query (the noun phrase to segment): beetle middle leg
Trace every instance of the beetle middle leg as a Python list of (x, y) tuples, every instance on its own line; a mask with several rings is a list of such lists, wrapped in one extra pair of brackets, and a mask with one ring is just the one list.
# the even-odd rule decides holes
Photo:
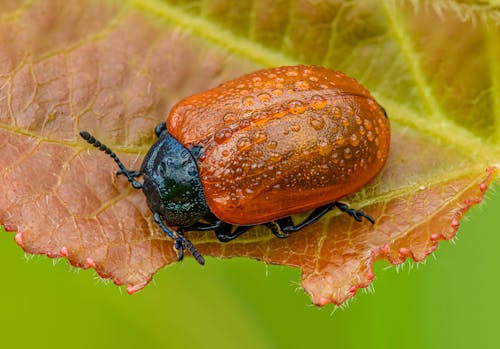
[(305, 227), (312, 224), (316, 222), (328, 212), (336, 207), (343, 212), (347, 213), (354, 218), (357, 222), (361, 222), (362, 218), (363, 217), (373, 224), (375, 222), (372, 217), (361, 210), (357, 210), (350, 208), (347, 204), (340, 202), (336, 201), (334, 202), (317, 208), (305, 219), (300, 223), (294, 226), (291, 216), (285, 217), (281, 219), (276, 220), (276, 222), (280, 228), (283, 233), (287, 234), (299, 231)]

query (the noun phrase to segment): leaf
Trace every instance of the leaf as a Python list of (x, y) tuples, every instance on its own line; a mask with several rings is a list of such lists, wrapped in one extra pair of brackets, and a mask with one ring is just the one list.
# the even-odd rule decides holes
[(276, 239), (264, 229), (256, 228), (229, 244), (220, 244), (212, 233), (189, 233), (189, 237), (205, 256), (246, 257), (301, 268), (304, 287), (315, 304), (341, 303), (353, 296), (359, 287), (367, 287), (373, 278), (372, 263), (383, 258), (397, 265), (409, 257), (420, 262), (437, 247), (438, 240), (453, 238), (467, 209), (481, 201), (488, 186), (497, 175), (500, 156), (500, 16), (498, 8), (486, 2), (412, 2), (374, 1), (335, 3), (327, 1), (135, 1), (119, 2), (43, 0), (0, 3), (0, 204), (0, 223), (9, 231), (16, 231), (15, 240), (26, 252), (66, 258), (75, 266), (94, 269), (103, 277), (128, 285), (127, 292), (134, 293), (146, 285), (158, 269), (177, 259), (172, 243), (154, 224), (142, 193), (132, 189), (124, 179), (115, 177), (116, 164), (104, 154), (88, 147), (78, 136), (78, 130), (89, 130), (113, 149), (129, 168), (139, 168), (142, 158), (154, 140), (153, 126), (164, 120), (170, 107), (182, 98), (258, 68), (299, 63), (321, 65), (346, 72), (368, 87), (389, 113), (393, 135), (389, 160), (381, 175), (361, 191), (344, 200), (376, 217), (377, 225), (360, 224), (334, 211), (318, 222), (285, 240)]

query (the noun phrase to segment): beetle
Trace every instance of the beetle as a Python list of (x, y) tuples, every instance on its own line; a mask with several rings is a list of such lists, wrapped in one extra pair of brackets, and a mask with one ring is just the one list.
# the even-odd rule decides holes
[[(214, 231), (217, 238), (223, 242), (231, 241), (257, 225), (265, 225), (277, 237), (284, 238), (317, 221), (330, 210), (337, 208), (361, 222), (363, 217), (374, 225), (374, 219), (363, 211), (354, 209), (337, 200), (357, 191), (369, 182), (381, 171), (388, 156), (390, 141), (390, 125), (386, 112), (363, 86), (343, 73), (320, 67), (298, 65), (259, 70), (182, 100), (173, 107), (166, 121), (156, 127), (155, 132), (158, 138), (146, 155), (139, 171), (128, 171), (112, 150), (85, 131), (80, 132), (81, 137), (113, 158), (120, 169), (117, 174), (125, 176), (135, 189), (142, 189), (155, 221), (163, 231), (174, 240), (179, 259), (183, 258), (186, 248), (202, 266), (205, 260), (185, 235), (187, 231)], [(294, 225), (291, 215), (313, 210), (302, 222)], [(135, 179), (142, 176), (142, 183)]]

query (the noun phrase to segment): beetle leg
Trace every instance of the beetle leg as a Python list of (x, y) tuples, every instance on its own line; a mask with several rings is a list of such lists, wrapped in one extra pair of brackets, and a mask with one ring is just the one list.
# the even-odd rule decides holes
[(265, 223), (263, 225), (269, 228), (273, 234), (277, 237), (281, 239), (287, 238), (289, 237), (289, 233), (282, 230), (278, 222), (273, 222), (275, 221), (271, 222)]
[[(142, 174), (142, 172), (138, 171), (130, 171), (128, 172), (130, 176), (136, 178), (136, 177), (140, 177)], [(127, 175), (122, 171), (124, 170), (118, 170), (116, 173), (117, 176), (122, 175)]]
[(336, 207), (343, 212), (347, 213), (354, 218), (357, 222), (361, 222), (362, 218), (363, 217), (373, 224), (375, 222), (372, 217), (361, 210), (355, 210), (349, 207), (347, 204), (339, 202), (333, 202), (333, 203), (325, 205), (315, 209), (305, 220), (298, 224), (294, 225), (291, 217), (285, 217), (276, 221), (280, 228), (282, 232), (287, 233), (291, 233), (296, 232), (307, 226), (312, 224), (316, 222), (329, 211)]
[(335, 207), (335, 203), (331, 203), (317, 208), (305, 219), (300, 224), (294, 225), (292, 220), (290, 216), (279, 219), (276, 221), (280, 228), (284, 233), (291, 233), (296, 232), (307, 226), (312, 224), (319, 220), (323, 216), (328, 212)]
[(179, 260), (182, 260), (184, 256), (184, 249), (187, 248), (200, 265), (204, 265), (205, 261), (203, 257), (193, 244), (192, 244), (190, 240), (185, 237), (182, 233), (174, 231), (163, 224), (160, 214), (156, 211), (153, 216), (155, 221), (166, 234), (175, 241), (175, 247), (179, 252)]
[(346, 213), (353, 217), (357, 222), (361, 222), (363, 217), (369, 221), (370, 223), (374, 224), (375, 222), (374, 218), (367, 214), (363, 211), (361, 210), (357, 210), (350, 208), (347, 204), (340, 202), (334, 202), (335, 206), (341, 210), (341, 211)]
[(231, 241), (235, 239), (252, 228), (254, 226), (238, 226), (231, 234), (231, 230), (233, 226), (227, 223), (223, 222), (222, 221), (223, 225), (216, 229), (215, 230), (215, 234), (218, 240), (222, 242), (227, 242)]
[(166, 128), (166, 124), (164, 121), (156, 126), (154, 131), (158, 138), (160, 138), (162, 132), (168, 128)]
[(215, 230), (227, 224), (227, 223), (226, 223), (219, 220), (212, 222), (208, 223), (198, 222), (192, 225), (187, 227), (183, 227), (182, 231), (204, 231)]

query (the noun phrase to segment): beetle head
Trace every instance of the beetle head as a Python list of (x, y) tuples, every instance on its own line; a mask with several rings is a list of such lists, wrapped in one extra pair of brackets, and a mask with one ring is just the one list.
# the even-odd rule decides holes
[(154, 212), (158, 212), (168, 224), (174, 226), (186, 227), (198, 222), (209, 210), (204, 195), (195, 159), (191, 153), (166, 131), (162, 131), (161, 136), (148, 152), (141, 167), (141, 171), (144, 177), (143, 187), (150, 209)]

